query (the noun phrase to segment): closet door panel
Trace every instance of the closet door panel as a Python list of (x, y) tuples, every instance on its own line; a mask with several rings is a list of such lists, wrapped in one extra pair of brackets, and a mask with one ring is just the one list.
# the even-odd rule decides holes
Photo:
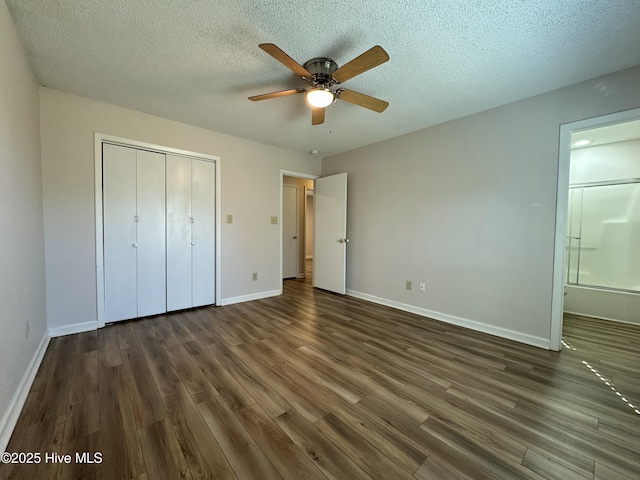
[(215, 163), (197, 160), (192, 160), (192, 215), (194, 219), (192, 226), (193, 245), (192, 250), (192, 262), (193, 306), (211, 305), (215, 303)]
[(165, 224), (165, 155), (141, 150), (137, 150), (137, 286), (138, 316), (141, 317), (166, 312)]
[(190, 308), (192, 306), (191, 243), (191, 158), (167, 155), (166, 160), (166, 270), (167, 307), (168, 311)]
[(136, 261), (137, 254), (136, 243), (136, 150), (119, 146), (103, 144), (103, 221), (104, 263), (105, 321), (110, 322), (137, 317), (137, 284)]

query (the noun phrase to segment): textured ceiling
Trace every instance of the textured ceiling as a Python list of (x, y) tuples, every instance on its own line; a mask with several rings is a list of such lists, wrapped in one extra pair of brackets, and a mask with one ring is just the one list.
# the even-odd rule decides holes
[[(622, 69), (640, 64), (640, 3), (636, 0), (485, 0), (481, 1), (315, 0), (6, 0), (39, 82), (48, 87), (272, 145), (300, 151), (319, 150), (321, 156), (341, 152)], [(390, 61), (345, 83), (344, 87), (390, 101), (386, 112), (378, 114), (342, 101), (331, 105), (323, 125), (311, 126), (311, 114), (301, 94), (253, 103), (247, 96), (307, 85), (258, 47), (259, 43), (273, 42), (301, 64), (313, 57), (328, 56), (341, 65), (375, 45), (382, 45), (390, 56)]]

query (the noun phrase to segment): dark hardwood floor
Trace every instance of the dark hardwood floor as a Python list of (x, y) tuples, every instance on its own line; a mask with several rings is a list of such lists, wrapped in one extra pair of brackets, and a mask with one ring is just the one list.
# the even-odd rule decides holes
[[(284, 296), (219, 308), (204, 308), (113, 325), (97, 331), (52, 339), (7, 450), (11, 452), (42, 452), (42, 463), (29, 465), (1, 464), (1, 479), (300, 479), (607, 479), (640, 479), (640, 327), (567, 316), (565, 323), (565, 349), (557, 354), (350, 298), (313, 290), (305, 280), (286, 281)], [(45, 462), (45, 453), (72, 454), (71, 463)], [(77, 463), (75, 453), (101, 454), (101, 463)]]

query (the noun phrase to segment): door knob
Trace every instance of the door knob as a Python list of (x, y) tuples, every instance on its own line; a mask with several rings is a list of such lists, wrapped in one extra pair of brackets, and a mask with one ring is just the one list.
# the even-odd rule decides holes
[(349, 239), (345, 238), (341, 238), (337, 240), (339, 241), (337, 242), (342, 243), (349, 243)]
[(297, 239), (297, 235), (296, 237), (295, 235), (291, 238), (296, 239)]
[(193, 242), (192, 240), (191, 245), (194, 246), (195, 244), (194, 240)]
[(138, 244), (139, 243), (135, 242), (132, 244), (132, 247), (137, 248)]

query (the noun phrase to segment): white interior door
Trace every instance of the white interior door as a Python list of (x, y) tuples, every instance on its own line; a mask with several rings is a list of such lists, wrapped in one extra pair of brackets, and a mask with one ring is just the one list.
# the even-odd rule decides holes
[(136, 211), (136, 149), (104, 144), (103, 149), (103, 223), (105, 322), (112, 322), (137, 317), (137, 298)]
[(167, 201), (166, 224), (167, 233), (166, 268), (167, 280), (166, 284), (167, 296), (167, 312), (192, 307), (192, 280), (191, 193), (192, 174), (191, 169), (191, 158), (173, 155), (166, 155), (166, 189)]
[(192, 226), (192, 280), (193, 290), (192, 295), (194, 307), (215, 304), (215, 163), (206, 161), (192, 160), (192, 216), (194, 220)]
[(297, 186), (291, 185), (283, 185), (283, 203), (282, 232), (283, 238), (283, 278), (295, 278), (298, 274), (298, 259), (299, 255), (298, 246), (298, 190)]
[(137, 150), (137, 214), (136, 218), (137, 234), (137, 301), (138, 309), (137, 316), (142, 317), (166, 312), (166, 279), (165, 256), (165, 155), (142, 150)]
[(315, 227), (313, 283), (315, 287), (341, 294), (346, 294), (346, 250), (348, 239), (346, 234), (347, 204), (347, 173), (342, 173), (326, 177), (316, 179), (314, 190), (315, 213), (314, 217)]

